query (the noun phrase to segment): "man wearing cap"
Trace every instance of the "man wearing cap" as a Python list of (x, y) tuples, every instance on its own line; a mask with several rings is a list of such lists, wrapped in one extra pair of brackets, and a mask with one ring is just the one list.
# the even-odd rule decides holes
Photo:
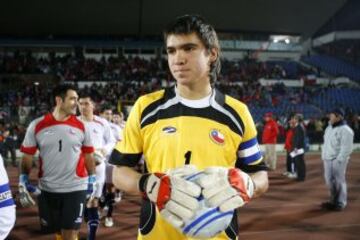
[(276, 163), (277, 159), (276, 150), (277, 136), (279, 132), (278, 125), (274, 119), (272, 114), (273, 113), (269, 112), (264, 115), (264, 119), (265, 123), (262, 136), (262, 144), (266, 145), (265, 146), (265, 149), (264, 160), (267, 165), (271, 170), (275, 170), (276, 168)]
[(322, 208), (327, 210), (340, 211), (346, 207), (347, 201), (347, 186), (345, 177), (347, 165), (351, 154), (353, 150), (354, 131), (348, 126), (344, 120), (344, 111), (340, 107), (330, 112), (329, 117), (329, 124), (325, 131), (324, 138), (324, 143), (322, 149), (322, 159), (324, 163), (324, 175), (326, 184), (330, 191), (330, 200), (321, 204)]

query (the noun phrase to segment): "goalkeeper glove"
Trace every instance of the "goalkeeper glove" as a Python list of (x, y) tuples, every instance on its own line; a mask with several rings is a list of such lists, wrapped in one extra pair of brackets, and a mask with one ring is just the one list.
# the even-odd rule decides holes
[(21, 206), (25, 208), (30, 207), (35, 205), (35, 202), (30, 193), (35, 194), (33, 195), (38, 195), (42, 192), (37, 187), (30, 184), (29, 182), (28, 175), (26, 174), (20, 174), (19, 179), (19, 199)]
[(195, 213), (199, 205), (196, 198), (200, 196), (201, 192), (201, 188), (196, 184), (181, 178), (187, 175), (194, 173), (197, 171), (194, 167), (185, 166), (183, 167), (168, 171), (168, 174), (160, 173), (144, 174), (139, 181), (139, 189), (149, 200), (155, 203), (164, 219), (166, 220), (174, 226), (179, 228), (179, 227), (183, 226), (185, 220), (190, 219)]
[(198, 182), (203, 189), (202, 192), (203, 196), (211, 207), (219, 207), (221, 212), (225, 212), (241, 207), (246, 203), (249, 202), (253, 195), (254, 191), (254, 183), (249, 175), (239, 169), (235, 168), (211, 167), (204, 170), (205, 175), (199, 178)]

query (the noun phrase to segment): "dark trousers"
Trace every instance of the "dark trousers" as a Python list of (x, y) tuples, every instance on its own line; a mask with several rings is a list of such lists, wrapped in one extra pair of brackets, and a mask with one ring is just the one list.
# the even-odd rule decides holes
[(291, 157), (289, 152), (287, 152), (286, 165), (287, 172), (294, 173), (296, 172), (294, 160), (295, 159)]
[(8, 158), (8, 154), (10, 151), (10, 155), (13, 166), (17, 165), (16, 164), (16, 149), (12, 147), (5, 146), (5, 149), (4, 154), (5, 152), (4, 158)]
[(302, 155), (299, 155), (294, 158), (296, 171), (297, 173), (297, 180), (300, 181), (304, 181), (306, 176), (306, 168), (304, 158), (304, 154), (300, 154)]

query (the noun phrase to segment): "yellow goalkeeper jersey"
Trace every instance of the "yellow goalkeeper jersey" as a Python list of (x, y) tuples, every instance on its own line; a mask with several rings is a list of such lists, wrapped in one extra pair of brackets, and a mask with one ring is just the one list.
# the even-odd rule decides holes
[[(127, 120), (123, 135), (123, 140), (117, 143), (110, 163), (123, 166), (135, 166), (144, 155), (146, 171), (151, 172), (165, 172), (170, 169), (189, 164), (196, 165), (199, 170), (212, 166), (237, 167), (249, 173), (267, 169), (262, 161), (262, 156), (258, 145), (256, 128), (250, 113), (246, 105), (239, 101), (214, 89), (209, 97), (205, 99), (192, 101), (181, 98), (177, 92), (176, 87), (172, 87), (142, 96), (136, 102)], [(144, 200), (141, 212), (140, 226), (138, 239), (169, 239), (173, 240), (182, 239), (192, 239), (186, 237), (161, 218), (154, 204)], [(236, 215), (235, 213), (231, 226), (217, 237), (212, 239), (236, 239), (238, 229)]]

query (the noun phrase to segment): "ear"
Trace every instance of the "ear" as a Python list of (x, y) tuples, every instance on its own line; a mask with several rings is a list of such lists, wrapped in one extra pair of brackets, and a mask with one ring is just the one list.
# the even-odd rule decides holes
[(63, 101), (61, 97), (60, 96), (56, 96), (55, 99), (56, 105), (58, 105), (62, 103)]
[(219, 55), (218, 53), (218, 49), (216, 48), (212, 48), (211, 50), (210, 48), (209, 54), (210, 58), (210, 62), (212, 63), (216, 61)]

